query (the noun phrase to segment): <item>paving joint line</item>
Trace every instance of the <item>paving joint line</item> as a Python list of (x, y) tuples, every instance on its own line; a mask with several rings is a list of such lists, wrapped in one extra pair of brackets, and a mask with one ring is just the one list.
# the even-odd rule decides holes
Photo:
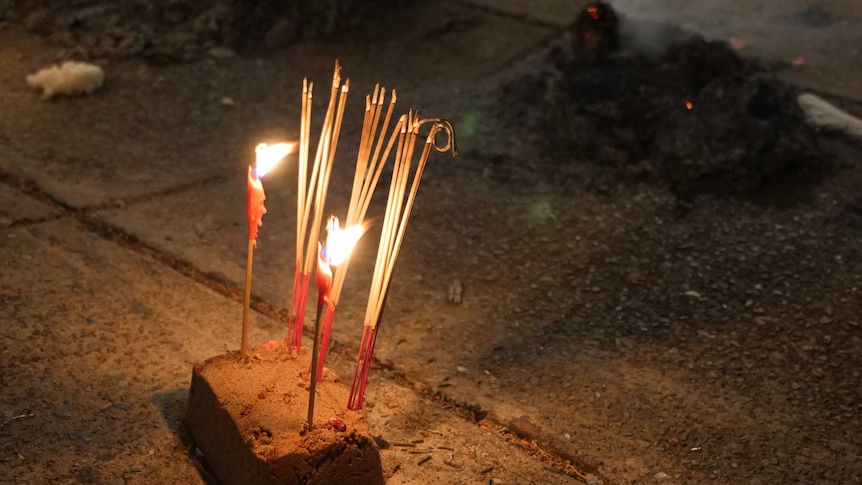
[(563, 26), (547, 21), (532, 17), (527, 14), (519, 14), (485, 5), (478, 5), (468, 0), (449, 0), (449, 2), (455, 4), (499, 17), (518, 21), (530, 25), (546, 27), (563, 32), (567, 27)]

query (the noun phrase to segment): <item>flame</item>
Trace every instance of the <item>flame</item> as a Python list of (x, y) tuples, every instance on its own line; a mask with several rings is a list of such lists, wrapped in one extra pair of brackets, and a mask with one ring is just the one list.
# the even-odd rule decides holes
[(295, 143), (279, 143), (269, 146), (265, 143), (261, 143), (255, 148), (256, 156), (255, 173), (259, 178), (262, 177), (278, 164), (279, 161), (294, 151)]
[(339, 226), (338, 218), (332, 215), (327, 224), (327, 238), (326, 245), (323, 250), (323, 256), (330, 266), (337, 266), (347, 259), (354, 247), (367, 229), (366, 224), (358, 224), (342, 229)]
[(690, 110), (693, 109), (693, 103), (690, 101), (686, 101), (685, 104), (686, 109)]
[(586, 7), (586, 9), (590, 16), (595, 20), (599, 20), (599, 10), (597, 6), (595, 5), (591, 5)]

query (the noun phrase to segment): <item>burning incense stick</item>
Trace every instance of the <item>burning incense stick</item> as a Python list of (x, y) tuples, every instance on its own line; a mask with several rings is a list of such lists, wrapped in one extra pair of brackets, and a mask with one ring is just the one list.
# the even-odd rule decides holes
[(327, 223), (327, 233), (326, 246), (322, 247), (318, 243), (318, 250), (316, 280), (318, 295), (315, 329), (310, 366), (310, 378), (308, 416), (307, 426), (309, 430), (313, 425), (314, 404), (316, 393), (316, 386), (322, 373), (322, 366), (314, 365), (318, 360), (321, 336), (320, 321), (325, 307), (331, 307), (330, 291), (332, 287), (332, 269), (344, 261), (349, 255), (356, 243), (366, 230), (362, 225), (351, 226), (341, 230), (336, 216), (331, 216)]
[[(360, 225), (364, 219), (377, 183), (396, 136), (405, 120), (400, 120), (396, 125), (386, 151), (380, 156), (397, 97), (395, 91), (392, 92), (390, 104), (381, 126), (380, 117), (385, 97), (385, 89), (378, 85), (374, 89), (373, 96), (366, 95), (366, 107), (352, 191), (345, 225), (352, 227)], [(331, 304), (326, 307), (323, 326), (320, 330), (322, 340), (320, 354), (317, 359), (318, 377), (322, 371), (328, 350), (328, 346), (334, 314), (343, 286), (350, 260), (349, 254), (338, 268), (334, 270), (334, 277), (330, 294)], [(376, 139), (376, 148), (372, 157), (371, 151)]]
[(248, 220), (248, 242), (245, 290), (240, 358), (246, 361), (248, 342), (248, 325), (250, 310), (251, 285), (253, 258), (253, 252), (257, 245), (256, 240), (259, 228), (262, 224), (262, 217), (266, 212), (264, 205), (265, 195), (261, 178), (282, 159), (293, 151), (294, 144), (288, 143), (281, 143), (271, 146), (263, 143), (256, 146), (256, 158), (254, 166), (248, 166), (247, 216)]
[[(382, 319), (382, 314), (389, 291), (391, 279), (421, 179), (431, 148), (441, 152), (451, 150), (454, 156), (456, 152), (453, 127), (448, 121), (437, 119), (419, 119), (418, 114), (411, 111), (400, 119), (397, 127), (398, 141), (390, 186), (376, 262), (374, 269), (364, 324), (363, 334), (350, 391), (348, 409), (355, 410), (361, 409), (377, 336), (376, 330)], [(412, 181), (410, 174), (420, 128), (427, 123), (432, 124), (423, 149), (413, 172)], [(437, 146), (436, 137), (441, 130), (447, 133), (447, 142), (445, 146)]]
[(336, 61), (329, 103), (323, 123), (310, 177), (308, 175), (308, 165), (313, 85), (304, 81), (303, 88), (301, 125), (300, 156), (297, 197), (297, 227), (296, 268), (290, 315), (288, 321), (287, 347), (297, 351), (301, 348), (301, 340), (311, 273), (316, 259), (315, 255), (332, 165), (335, 155), (347, 96), (349, 89), (349, 80), (342, 85), (339, 65)]

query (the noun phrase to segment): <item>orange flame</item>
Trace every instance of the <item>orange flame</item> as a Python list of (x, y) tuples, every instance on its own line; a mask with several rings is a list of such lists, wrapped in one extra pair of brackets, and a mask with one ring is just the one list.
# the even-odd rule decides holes
[(591, 5), (586, 7), (586, 9), (590, 16), (595, 20), (599, 20), (599, 12), (598, 7), (594, 5)]
[(256, 154), (255, 174), (259, 177), (262, 177), (269, 171), (282, 159), (294, 151), (295, 143), (279, 143), (269, 146), (265, 143), (261, 143), (255, 148)]
[(346, 260), (349, 256), (354, 247), (367, 229), (366, 224), (358, 224), (342, 229), (339, 226), (338, 218), (332, 215), (327, 224), (327, 236), (326, 245), (323, 252), (324, 257), (330, 266), (337, 266)]

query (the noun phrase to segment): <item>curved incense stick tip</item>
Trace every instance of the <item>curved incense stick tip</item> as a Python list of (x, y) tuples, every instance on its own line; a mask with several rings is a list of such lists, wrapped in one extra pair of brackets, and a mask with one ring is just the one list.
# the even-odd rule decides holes
[[(434, 144), (435, 149), (440, 152), (444, 152), (451, 149), (452, 155), (454, 158), (457, 154), (457, 150), (455, 132), (453, 125), (449, 120), (437, 118), (439, 119), (429, 120), (434, 122), (431, 132), (429, 136)], [(447, 135), (447, 142), (443, 147), (436, 144), (436, 133), (443, 130)]]

